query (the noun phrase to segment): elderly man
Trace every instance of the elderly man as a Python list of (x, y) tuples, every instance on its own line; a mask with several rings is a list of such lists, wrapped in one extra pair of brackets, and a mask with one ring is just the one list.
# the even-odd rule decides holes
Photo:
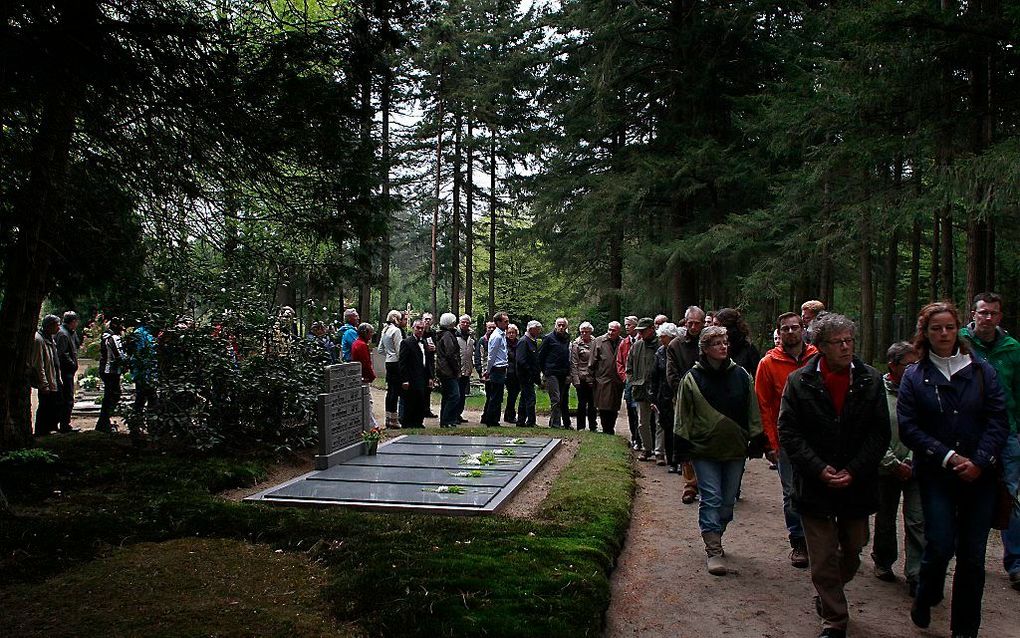
[(483, 373), (483, 377), (487, 383), (486, 388), (486, 400), (481, 422), (488, 427), (499, 427), (503, 396), (508, 366), (508, 351), (505, 331), (509, 324), (508, 314), (501, 311), (494, 314), (492, 322), (495, 326), (488, 338), (486, 366)]
[(424, 320), (416, 320), (412, 327), (412, 334), (401, 341), (399, 349), (398, 360), (399, 371), (405, 400), (405, 409), (402, 426), (406, 428), (423, 428), (428, 398), (430, 376), (426, 363), (426, 349), (424, 341), (425, 325)]
[(890, 443), (890, 422), (883, 381), (879, 372), (854, 356), (855, 324), (843, 315), (829, 314), (815, 320), (818, 353), (810, 358), (805, 365), (789, 375), (782, 398), (778, 421), (779, 438), (793, 466), (794, 483), (793, 504), (800, 514), (805, 533), (812, 581), (817, 592), (816, 609), (823, 620), (822, 638), (845, 638), (850, 614), (843, 586), (853, 579), (860, 565), (860, 553), (868, 538), (868, 516), (878, 510), (878, 466)]
[[(1011, 494), (1016, 494), (1020, 485), (1020, 436), (1017, 431), (1020, 420), (1020, 342), (1007, 334), (999, 325), (1003, 317), (1001, 295), (985, 291), (975, 296), (972, 309), (972, 323), (960, 330), (960, 337), (970, 345), (974, 354), (985, 360), (994, 367), (1005, 394), (1010, 434), (1001, 454), (1001, 458), (1005, 481)], [(1000, 532), (1004, 551), (1003, 564), (1012, 587), (1020, 592), (1020, 517), (1014, 509), (1008, 528)]]
[(458, 328), (456, 335), (460, 349), (461, 365), (459, 383), (460, 397), (458, 413), (458, 423), (468, 422), (463, 416), (467, 396), (470, 394), (470, 381), (473, 368), (473, 354), (475, 349), (476, 341), (472, 333), (472, 317), (466, 314), (459, 318)]
[(360, 319), (358, 311), (353, 308), (347, 308), (344, 313), (344, 324), (338, 331), (338, 337), (340, 341), (341, 357), (344, 362), (351, 362), (351, 347), (357, 338), (357, 329)]
[(567, 318), (556, 318), (554, 330), (544, 337), (539, 350), (539, 361), (545, 380), (545, 386), (550, 399), (550, 416), (549, 427), (554, 428), (564, 427), (569, 429), (571, 426), (569, 414), (569, 383), (570, 367), (569, 338), (567, 334), (568, 324)]
[(616, 363), (618, 376), (624, 384), (624, 401), (626, 405), (632, 447), (635, 451), (641, 448), (637, 403), (633, 399), (629, 383), (627, 383), (626, 364), (630, 349), (637, 339), (636, 328), (639, 319), (634, 315), (625, 317), (624, 322), (625, 334), (617, 350), (617, 356)]
[(652, 409), (654, 398), (649, 392), (650, 382), (656, 366), (655, 353), (657, 349), (656, 331), (653, 320), (649, 317), (644, 317), (637, 322), (636, 329), (639, 339), (630, 347), (626, 369), (627, 381), (630, 386), (633, 399), (637, 405), (639, 418), (640, 438), (644, 447), (638, 457), (638, 461), (647, 461), (655, 454), (658, 459), (663, 457), (663, 441), (661, 435), (657, 439), (653, 436)]
[(74, 402), (75, 376), (78, 369), (77, 353), (81, 342), (77, 330), (79, 319), (78, 315), (72, 311), (68, 311), (63, 314), (61, 327), (54, 337), (59, 363), (61, 394), (61, 402), (58, 425), (60, 432), (68, 433), (77, 431), (71, 424), (71, 416)]
[(461, 354), (460, 346), (456, 335), (457, 325), (457, 317), (451, 313), (443, 313), (440, 318), (440, 329), (436, 339), (436, 378), (440, 384), (442, 397), (439, 422), (440, 427), (457, 427), (459, 423), (460, 409), (461, 405), (460, 396)]
[(759, 364), (755, 378), (755, 389), (764, 430), (768, 440), (768, 448), (765, 454), (768, 461), (777, 465), (783, 496), (783, 509), (791, 551), (789, 556), (792, 566), (805, 569), (809, 562), (803, 528), (799, 514), (793, 508), (792, 502), (793, 484), (793, 471), (788, 457), (780, 445), (777, 426), (781, 400), (789, 375), (806, 364), (817, 351), (814, 346), (804, 343), (804, 325), (800, 316), (793, 312), (787, 312), (777, 317), (777, 329), (780, 335), (781, 344), (768, 351)]
[(434, 386), (435, 373), (436, 341), (437, 334), (433, 326), (433, 314), (426, 312), (422, 316), (424, 326), (423, 341), (425, 347), (426, 367), (428, 378), (429, 390), (426, 394), (426, 417), (431, 418), (435, 418), (438, 416), (431, 410), (431, 392)]
[(616, 357), (621, 340), (621, 326), (619, 322), (613, 321), (608, 324), (607, 332), (593, 340), (591, 359), (589, 363), (594, 385), (594, 400), (602, 426), (603, 433), (615, 435), (615, 426), (624, 389), (624, 385), (617, 374)]
[(519, 327), (515, 324), (509, 324), (506, 330), (508, 360), (506, 385), (507, 393), (507, 403), (504, 412), (503, 421), (512, 424), (516, 423), (517, 408), (521, 387), (516, 370), (516, 351), (520, 336)]
[[(671, 340), (667, 348), (667, 365), (666, 376), (672, 395), (676, 397), (682, 377), (694, 366), (700, 356), (699, 343), (700, 335), (706, 324), (706, 312), (697, 306), (691, 306), (686, 309), (684, 317), (684, 332)], [(684, 504), (691, 504), (696, 500), (698, 493), (698, 484), (695, 470), (684, 449), (677, 445), (675, 452), (684, 480), (684, 485), (681, 500)]]
[(810, 300), (804, 302), (801, 306), (801, 317), (804, 329), (804, 339), (806, 343), (812, 343), (811, 336), (808, 330), (812, 322), (817, 318), (819, 314), (825, 312), (825, 305), (819, 300)]
[(62, 407), (61, 400), (61, 384), (60, 365), (57, 348), (54, 337), (60, 330), (60, 318), (53, 314), (44, 316), (40, 328), (36, 333), (33, 348), (30, 380), (32, 386), (36, 388), (38, 393), (38, 404), (36, 413), (35, 432), (37, 436), (47, 435), (57, 430)]
[(539, 365), (537, 339), (543, 328), (540, 322), (533, 320), (528, 323), (525, 335), (519, 340), (515, 354), (515, 367), (520, 389), (520, 404), (517, 415), (517, 427), (537, 427), (535, 407), (536, 400), (535, 387), (540, 381), (541, 369)]

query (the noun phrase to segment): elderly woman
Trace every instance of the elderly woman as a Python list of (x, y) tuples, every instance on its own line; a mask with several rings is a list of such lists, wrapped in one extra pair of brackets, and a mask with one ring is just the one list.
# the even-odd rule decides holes
[(985, 576), (986, 545), (996, 505), (996, 464), (1009, 432), (1005, 406), (1005, 396), (992, 366), (971, 354), (959, 335), (961, 323), (957, 309), (950, 301), (927, 304), (918, 316), (914, 345), (921, 360), (904, 372), (898, 393), (897, 416), (901, 441), (913, 450), (913, 470), (920, 487), (926, 543), (922, 556), (916, 595), (910, 614), (915, 625), (924, 628), (931, 623), (931, 607), (942, 601), (948, 563), (955, 553), (956, 565), (952, 594), (951, 632), (954, 637), (978, 636)]
[(660, 342), (660, 346), (656, 351), (656, 364), (649, 381), (649, 392), (652, 398), (652, 408), (657, 416), (657, 429), (656, 436), (657, 442), (661, 441), (665, 451), (665, 456), (659, 464), (663, 465), (668, 463), (668, 473), (677, 473), (679, 461), (676, 457), (672, 427), (674, 420), (674, 397), (667, 379), (667, 349), (670, 342), (681, 334), (675, 324), (667, 322), (659, 326), (656, 333)]
[(700, 500), (699, 525), (706, 548), (708, 572), (713, 575), (725, 575), (727, 571), (721, 539), (733, 515), (733, 507), (738, 493), (748, 451), (748, 445), (753, 439), (758, 446), (764, 437), (752, 376), (729, 357), (727, 331), (724, 327), (712, 326), (703, 329), (699, 338), (700, 358), (682, 380), (679, 388), (675, 420), (675, 433), (688, 449), (697, 475)]
[(462, 360), (461, 355), (461, 347), (456, 335), (457, 325), (457, 317), (453, 314), (448, 312), (442, 314), (440, 318), (440, 330), (436, 339), (435, 364), (435, 372), (437, 380), (441, 383), (442, 400), (440, 414), (440, 427), (458, 427), (461, 409), (460, 396), (460, 381)]
[(384, 358), (387, 388), (385, 400), (386, 426), (393, 428), (400, 428), (398, 414), (401, 402), (400, 397), (401, 381), (399, 372), (398, 357), (400, 344), (404, 337), (404, 329), (407, 323), (406, 314), (398, 310), (392, 310), (387, 314), (386, 325), (382, 331), (379, 343), (379, 348)]
[(592, 336), (593, 332), (593, 325), (586, 321), (580, 325), (579, 330), (580, 335), (571, 343), (569, 352), (571, 373), (571, 383), (575, 388), (578, 400), (577, 415), (577, 430), (583, 430), (587, 416), (588, 427), (591, 432), (597, 432), (597, 415), (594, 400), (594, 379), (590, 365), (594, 341)]
[(756, 374), (757, 367), (761, 359), (760, 351), (749, 341), (750, 330), (747, 323), (739, 311), (732, 308), (725, 308), (718, 311), (715, 317), (715, 325), (726, 329), (729, 343), (729, 355), (732, 361), (743, 367), (753, 378)]
[(511, 424), (516, 423), (518, 399), (521, 391), (521, 385), (516, 372), (516, 350), (520, 335), (519, 327), (515, 324), (509, 324), (506, 330), (506, 334), (508, 357), (507, 374), (506, 379), (507, 401), (503, 417), (504, 421)]

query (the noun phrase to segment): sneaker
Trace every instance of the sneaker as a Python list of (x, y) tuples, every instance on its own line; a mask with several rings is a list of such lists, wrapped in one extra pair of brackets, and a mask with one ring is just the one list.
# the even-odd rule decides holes
[(876, 564), (873, 569), (874, 576), (880, 580), (887, 582), (896, 582), (897, 578), (893, 571), (890, 568)]
[(794, 543), (789, 556), (791, 565), (797, 568), (807, 568), (809, 565), (809, 559), (806, 546), (803, 540)]

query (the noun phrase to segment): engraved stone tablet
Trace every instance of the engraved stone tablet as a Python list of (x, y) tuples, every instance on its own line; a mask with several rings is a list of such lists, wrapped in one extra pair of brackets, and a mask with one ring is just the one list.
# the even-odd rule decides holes
[(316, 459), (316, 466), (320, 469), (324, 469), (361, 452), (361, 433), (366, 428), (367, 418), (366, 388), (361, 385), (361, 363), (354, 362), (327, 366), (325, 370), (325, 383), (327, 392), (318, 395), (317, 417), (319, 436), (319, 453)]

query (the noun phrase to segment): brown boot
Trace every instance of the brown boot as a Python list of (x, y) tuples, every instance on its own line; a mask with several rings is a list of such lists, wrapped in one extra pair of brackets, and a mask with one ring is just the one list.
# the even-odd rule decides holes
[(682, 494), (682, 503), (687, 504), (693, 503), (696, 499), (698, 492), (697, 478), (694, 469), (693, 464), (685, 461), (682, 465), (682, 473), (684, 480), (684, 486)]
[(728, 571), (725, 560), (725, 554), (722, 547), (721, 534), (712, 532), (706, 532), (702, 534), (705, 546), (707, 557), (707, 567), (708, 571), (711, 575), (720, 576), (726, 575)]
[(805, 540), (802, 537), (797, 539), (791, 539), (791, 546), (792, 548), (789, 556), (791, 563), (791, 565), (797, 568), (807, 568), (809, 565), (809, 559)]

